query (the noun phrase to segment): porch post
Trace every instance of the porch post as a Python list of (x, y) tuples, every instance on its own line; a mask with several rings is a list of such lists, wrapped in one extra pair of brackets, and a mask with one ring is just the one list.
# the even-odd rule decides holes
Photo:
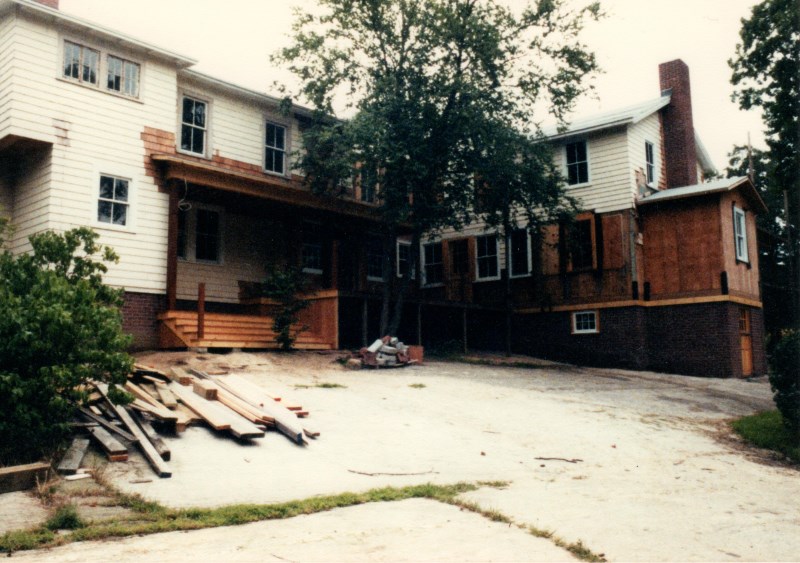
[(176, 309), (177, 275), (178, 225), (179, 202), (177, 186), (172, 181), (169, 186), (168, 236), (167, 253), (167, 276), (166, 283), (167, 305), (167, 310), (172, 310)]

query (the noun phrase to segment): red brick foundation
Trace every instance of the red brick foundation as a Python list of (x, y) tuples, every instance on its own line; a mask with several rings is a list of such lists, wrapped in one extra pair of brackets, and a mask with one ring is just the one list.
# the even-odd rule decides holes
[(133, 336), (133, 341), (131, 345), (131, 350), (157, 349), (159, 344), (157, 315), (165, 309), (165, 296), (161, 295), (126, 292), (124, 296), (124, 304), (122, 310), (124, 332)]

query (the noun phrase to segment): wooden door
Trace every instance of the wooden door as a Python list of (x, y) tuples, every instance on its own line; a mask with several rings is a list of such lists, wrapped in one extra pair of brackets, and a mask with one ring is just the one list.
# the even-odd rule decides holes
[(742, 365), (742, 377), (750, 377), (753, 373), (753, 356), (752, 345), (751, 322), (750, 310), (745, 307), (741, 307), (739, 311), (739, 327)]

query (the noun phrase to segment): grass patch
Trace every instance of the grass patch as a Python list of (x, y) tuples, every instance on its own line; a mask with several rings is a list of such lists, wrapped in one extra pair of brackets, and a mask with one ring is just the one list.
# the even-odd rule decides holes
[(294, 389), (300, 389), (321, 388), (326, 389), (347, 388), (347, 386), (341, 384), (328, 382), (322, 382), (312, 385), (301, 385), (303, 384), (294, 385)]
[(409, 387), (412, 388), (417, 389), (421, 389), (426, 387), (426, 385), (422, 383), (412, 383), (414, 384), (409, 384)]
[[(428, 499), (448, 504), (480, 515), (493, 521), (513, 525), (536, 536), (548, 539), (558, 546), (569, 551), (578, 558), (587, 561), (605, 561), (604, 556), (593, 553), (580, 542), (569, 543), (556, 537), (552, 533), (516, 523), (509, 517), (496, 510), (482, 508), (476, 503), (458, 498), (461, 494), (476, 490), (480, 487), (504, 488), (510, 484), (504, 481), (484, 481), (474, 484), (461, 482), (451, 485), (424, 484), (399, 488), (389, 487), (374, 489), (361, 493), (345, 493), (269, 505), (241, 504), (215, 508), (170, 509), (143, 499), (139, 495), (122, 493), (108, 486), (109, 494), (119, 505), (131, 509), (134, 514), (99, 522), (82, 523), (73, 504), (62, 505), (45, 525), (35, 529), (11, 532), (0, 535), (0, 553), (51, 547), (79, 541), (97, 540), (176, 531), (186, 531), (215, 527), (236, 525), (265, 520), (277, 520), (375, 502), (392, 502), (416, 498)], [(55, 535), (55, 529), (73, 529), (69, 535)]]
[(790, 434), (784, 425), (781, 414), (777, 409), (739, 418), (732, 423), (732, 428), (747, 441), (755, 446), (767, 449), (783, 454), (795, 463), (800, 463), (800, 442)]

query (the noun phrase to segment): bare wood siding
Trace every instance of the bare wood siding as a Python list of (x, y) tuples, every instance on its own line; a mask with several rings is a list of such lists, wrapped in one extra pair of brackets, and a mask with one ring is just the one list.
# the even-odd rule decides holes
[[(730, 294), (737, 294), (759, 299), (759, 269), (757, 248), (756, 217), (741, 194), (733, 193), (727, 193), (720, 198), (721, 235), (724, 254), (724, 269), (727, 273)], [(747, 239), (749, 264), (736, 261), (733, 219), (733, 205), (745, 210), (747, 233)]]

